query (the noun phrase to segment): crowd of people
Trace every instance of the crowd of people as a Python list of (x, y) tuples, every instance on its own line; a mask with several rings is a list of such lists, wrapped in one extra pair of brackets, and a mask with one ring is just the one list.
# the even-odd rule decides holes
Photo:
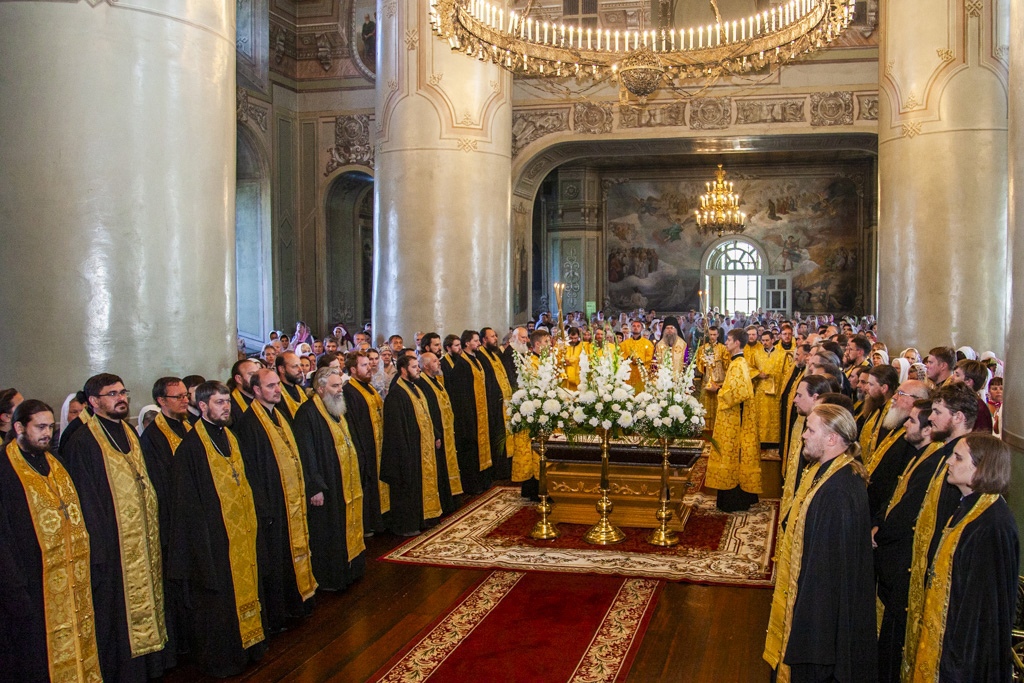
[(459, 334), (417, 333), (413, 345), (394, 334), (374, 349), (369, 327), (352, 334), (341, 324), (317, 339), (301, 321), (291, 337), (275, 332), (257, 355), (241, 350), (226, 382), (194, 375), (157, 378), (150, 403), (129, 423), (130, 395), (120, 377), (102, 372), (68, 397), (59, 411), (12, 388), (0, 392), (0, 423), (6, 458), (0, 458), (0, 569), (7, 581), (0, 594), (0, 669), (9, 679), (141, 681), (158, 677), (187, 657), (209, 676), (233, 676), (261, 658), (272, 635), (301, 622), (314, 610), (316, 591), (342, 591), (366, 572), (365, 539), (375, 533), (416, 536), (497, 481), (519, 482), (524, 497), (537, 499), (537, 458), (527, 437), (509, 433), (506, 405), (518, 385), (517, 371), (562, 336), (565, 390), (577, 389), (581, 359), (614, 346), (635, 364), (629, 381), (638, 391), (660, 362), (679, 372), (693, 361), (712, 445), (706, 479), (724, 513), (744, 512), (759, 501), (763, 449), (779, 449), (783, 483), (776, 548), (777, 579), (764, 656), (781, 680), (1008, 680), (1019, 554), (1016, 525), (1002, 496), (1009, 484), (1009, 451), (997, 437), (1001, 413), (1002, 364), (994, 355), (941, 347), (890, 354), (871, 319), (691, 313), (661, 318), (654, 311), (635, 311), (614, 319), (574, 312), (558, 322), (548, 314), (502, 335), (488, 327)]

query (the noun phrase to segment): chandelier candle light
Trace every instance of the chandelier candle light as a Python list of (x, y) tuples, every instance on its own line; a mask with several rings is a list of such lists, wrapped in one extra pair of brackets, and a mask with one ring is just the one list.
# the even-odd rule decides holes
[(854, 15), (855, 0), (792, 0), (781, 6), (749, 16), (704, 26), (660, 28), (642, 31), (624, 31), (542, 22), (514, 11), (508, 13), (487, 0), (430, 0), (431, 28), (455, 50), (484, 61), (490, 61), (518, 75), (533, 77), (575, 78), (579, 81), (618, 80), (623, 100), (628, 92), (643, 102), (667, 79), (678, 82), (755, 72), (773, 68), (827, 46), (847, 28)]
[(701, 209), (695, 211), (695, 217), (698, 229), (702, 233), (709, 234), (716, 231), (720, 238), (725, 232), (740, 233), (744, 230), (747, 214), (739, 210), (740, 197), (734, 190), (734, 185), (732, 181), (725, 182), (726, 173), (723, 169), (723, 165), (719, 164), (716, 173), (716, 181), (706, 183), (707, 191), (700, 198)]

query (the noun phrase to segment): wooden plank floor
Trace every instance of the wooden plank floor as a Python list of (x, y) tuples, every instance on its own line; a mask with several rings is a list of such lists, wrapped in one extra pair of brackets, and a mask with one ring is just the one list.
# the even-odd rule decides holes
[[(266, 658), (235, 680), (258, 682), (283, 681), (313, 682), (330, 681), (353, 683), (365, 681), (469, 588), (486, 576), (488, 571), (419, 566), (381, 562), (376, 559), (405, 540), (386, 534), (367, 539), (367, 569), (365, 577), (342, 593), (318, 593), (315, 613), (301, 626), (273, 637)], [(667, 583), (626, 683), (643, 683), (659, 681), (734, 683), (769, 681), (770, 668), (760, 659), (771, 602), (770, 589), (709, 586), (681, 583)], [(220, 680), (206, 678), (186, 663), (163, 678), (170, 683)], [(778, 495), (769, 484), (765, 495)], [(481, 682), (488, 680), (485, 672), (481, 672)], [(529, 628), (528, 623), (509, 627)]]

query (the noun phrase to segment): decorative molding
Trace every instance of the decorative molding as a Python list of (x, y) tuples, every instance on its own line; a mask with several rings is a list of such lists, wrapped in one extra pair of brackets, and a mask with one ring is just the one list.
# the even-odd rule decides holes
[(677, 102), (658, 106), (653, 105), (642, 107), (630, 105), (619, 105), (619, 127), (624, 128), (641, 128), (675, 126), (685, 126), (685, 102)]
[(918, 108), (921, 104), (917, 99), (916, 95), (912, 90), (908, 96), (904, 104), (904, 109), (908, 111)]
[(711, 130), (728, 128), (731, 123), (732, 115), (731, 97), (706, 97), (692, 100), (690, 104), (690, 128), (697, 130)]
[(430, 74), (428, 81), (431, 85), (436, 86), (440, 84), (444, 75), (443, 72), (436, 72)]
[(1000, 45), (995, 48), (994, 53), (997, 58), (1003, 60), (1008, 60), (1010, 50), (1008, 45)]
[(370, 141), (370, 115), (366, 114), (338, 116), (335, 120), (335, 144), (327, 150), (330, 156), (324, 175), (328, 175), (338, 168), (353, 164), (374, 167), (374, 148)]
[(393, 18), (395, 16), (397, 9), (397, 4), (395, 0), (391, 0), (384, 4), (384, 16), (389, 19)]
[(601, 103), (581, 102), (574, 105), (573, 110), (573, 125), (575, 132), (589, 134), (602, 134), (612, 132), (613, 122), (613, 116), (612, 103)]
[(547, 135), (562, 131), (569, 131), (569, 110), (567, 107), (558, 109), (513, 111), (512, 130), (512, 152), (513, 156), (532, 142)]
[(474, 139), (466, 138), (460, 138), (458, 141), (458, 150), (466, 152), (473, 152), (478, 150), (478, 141)]
[(952, 61), (955, 57), (955, 54), (953, 50), (948, 48), (939, 48), (935, 51), (942, 62)]
[(901, 137), (913, 138), (922, 132), (921, 127), (921, 121), (911, 121), (902, 123)]
[(983, 9), (983, 2), (980, 0), (970, 0), (964, 4), (967, 17), (980, 17)]
[(419, 44), (418, 29), (414, 27), (406, 30), (404, 40), (406, 49), (410, 51), (416, 50)]
[(236, 117), (238, 122), (243, 124), (251, 121), (263, 132), (267, 132), (267, 110), (251, 101), (247, 90), (243, 88), (236, 88)]
[(863, 120), (874, 121), (878, 120), (878, 94), (871, 94), (869, 95), (858, 95), (858, 120)]
[(806, 98), (774, 98), (768, 99), (752, 98), (750, 99), (737, 99), (736, 104), (736, 125), (775, 123), (802, 123), (806, 121), (805, 110)]
[(854, 120), (853, 93), (848, 91), (811, 93), (811, 126), (825, 126), (852, 125)]

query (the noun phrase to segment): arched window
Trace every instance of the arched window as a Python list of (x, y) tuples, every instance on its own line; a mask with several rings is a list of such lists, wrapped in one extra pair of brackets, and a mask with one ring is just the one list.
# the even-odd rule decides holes
[(704, 284), (708, 295), (707, 302), (708, 307), (717, 307), (722, 311), (751, 313), (762, 306), (762, 278), (765, 273), (764, 260), (761, 252), (755, 244), (743, 238), (728, 238), (713, 246), (704, 262)]

